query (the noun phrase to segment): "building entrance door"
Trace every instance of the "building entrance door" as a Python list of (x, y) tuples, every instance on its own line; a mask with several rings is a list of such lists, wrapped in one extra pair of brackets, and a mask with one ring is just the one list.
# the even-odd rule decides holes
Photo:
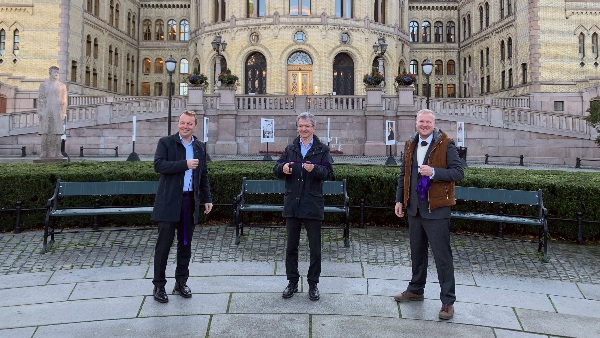
[(296, 65), (288, 66), (287, 87), (287, 95), (310, 95), (313, 93), (312, 88), (312, 65), (301, 65), (303, 66)]

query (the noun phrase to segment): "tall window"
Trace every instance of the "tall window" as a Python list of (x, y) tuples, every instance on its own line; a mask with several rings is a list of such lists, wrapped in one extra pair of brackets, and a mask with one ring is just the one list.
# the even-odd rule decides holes
[(506, 60), (505, 59), (505, 43), (503, 39), (501, 42), (500, 49), (501, 62), (502, 61)]
[(144, 74), (148, 74), (150, 73), (151, 65), (151, 60), (148, 58), (144, 58), (143, 61), (143, 65), (142, 70)]
[(161, 74), (165, 71), (163, 71), (164, 67), (163, 68), (164, 63), (162, 59), (161, 58), (157, 58), (156, 60), (155, 58), (154, 69), (154, 73), (157, 74)]
[(250, 17), (264, 17), (265, 15), (265, 0), (248, 0), (247, 3), (247, 16)]
[(481, 5), (479, 8), (480, 24), (480, 31), (482, 31), (484, 27), (484, 13), (483, 8)]
[(487, 75), (486, 78), (486, 93), (490, 93), (491, 85), (491, 79), (490, 75)]
[(434, 38), (436, 43), (440, 43), (443, 42), (443, 23), (439, 21), (438, 21), (434, 23)]
[(19, 53), (20, 47), (19, 48), (20, 41), (19, 30), (17, 29), (14, 30), (13, 43), (13, 54), (16, 55)]
[(522, 65), (521, 63), (522, 80), (522, 84), (526, 84), (527, 82), (527, 75), (528, 77), (527, 70), (527, 65), (528, 64), (524, 63)]
[(456, 85), (454, 84), (448, 84), (447, 87), (447, 97), (451, 98), (455, 98), (456, 96)]
[(500, 17), (502, 20), (505, 16), (505, 14), (504, 9), (505, 11), (504, 5), (504, 1), (506, 0), (500, 0)]
[(115, 47), (114, 54), (114, 64), (117, 68), (119, 65), (119, 53), (118, 48)]
[(489, 5), (486, 1), (485, 6), (485, 27), (488, 28), (489, 26)]
[(442, 98), (443, 96), (443, 84), (435, 84), (435, 97), (438, 98)]
[(164, 24), (163, 20), (159, 20), (161, 19), (155, 21), (155, 40), (161, 41), (164, 40)]
[(152, 36), (151, 25), (152, 25), (150, 20), (147, 19), (143, 21), (142, 29), (143, 33), (143, 37), (142, 37), (144, 41), (150, 41)]
[(154, 85), (154, 96), (162, 96), (163, 90), (163, 86), (162, 82), (155, 82)]
[(472, 26), (471, 17), (469, 13), (467, 16), (467, 36), (470, 37), (471, 37), (472, 33)]
[(414, 74), (417, 75), (418, 75), (419, 69), (418, 65), (418, 61), (417, 61), (413, 59), (413, 60), (410, 61), (410, 65), (409, 66), (410, 70), (409, 71)]
[(97, 87), (98, 87), (98, 73), (96, 68), (93, 68), (92, 75), (92, 86)]
[(71, 64), (71, 82), (77, 82), (77, 61), (72, 61)]
[(592, 55), (594, 58), (598, 58), (599, 54), (598, 35), (598, 33), (593, 33), (592, 36)]
[(263, 54), (258, 52), (254, 52), (246, 59), (245, 68), (244, 67), (245, 77), (245, 84), (244, 93), (266, 94), (267, 80), (267, 73), (268, 69), (266, 59)]
[(132, 18), (131, 36), (131, 37), (135, 39), (136, 37), (136, 15), (134, 14), (133, 13)]
[(171, 41), (176, 41), (177, 39), (177, 25), (175, 20), (171, 19), (167, 21), (168, 31), (168, 40)]
[(91, 80), (91, 75), (90, 68), (87, 66), (86, 66), (84, 83), (85, 83), (86, 86), (90, 86)]
[(225, 21), (226, 19), (226, 0), (213, 0), (215, 1), (214, 16), (214, 21), (216, 22)]
[(506, 80), (506, 76), (505, 71), (502, 71), (501, 74), (501, 89), (505, 89), (506, 88), (505, 84)]
[(410, 39), (411, 42), (418, 42), (419, 40), (419, 26), (418, 22), (414, 21), (411, 21), (409, 25), (409, 29)]
[(113, 49), (111, 44), (109, 47), (109, 51), (108, 64), (111, 65), (112, 65), (113, 59)]
[(423, 38), (423, 42), (427, 43), (431, 42), (431, 26), (430, 22), (426, 21), (425, 20), (422, 24), (422, 26), (423, 34), (422, 32)]
[(136, 71), (135, 62), (135, 58), (132, 54), (131, 61), (131, 70), (134, 75)]
[(380, 23), (384, 24), (386, 23), (385, 19), (386, 15), (385, 10), (386, 5), (385, 0), (375, 0), (374, 3), (374, 21)]
[(94, 14), (97, 18), (99, 15), (99, 1), (101, 0), (94, 0)]
[[(0, 29), (0, 55), (5, 55), (6, 33), (4, 29)], [(88, 37), (89, 39), (89, 36)]]
[(512, 58), (512, 54), (513, 48), (512, 39), (510, 36), (507, 41), (507, 56), (509, 59)]
[(507, 0), (507, 14), (509, 17), (512, 13), (512, 0)]
[(443, 64), (442, 60), (436, 60), (435, 63), (435, 75), (443, 75)]
[(451, 21), (450, 20), (447, 24), (447, 30), (446, 28), (447, 36), (446, 41), (450, 43), (454, 43), (455, 41), (455, 23)]
[(130, 62), (131, 58), (129, 53), (127, 53), (126, 60), (126, 71), (130, 71)]
[(485, 61), (486, 66), (489, 66), (490, 62), (490, 50), (488, 46), (486, 49), (486, 63)]
[(455, 75), (455, 61), (453, 60), (449, 60), (446, 65), (446, 74), (449, 75)]
[(86, 12), (91, 13), (93, 12), (93, 9), (92, 0), (87, 0), (86, 8)]
[(119, 29), (120, 11), (120, 4), (118, 3), (116, 3), (115, 8), (115, 28)]
[(179, 70), (180, 74), (188, 74), (189, 72), (189, 63), (187, 59), (183, 58), (182, 57), (179, 64), (180, 68)]
[(461, 41), (464, 41), (466, 39), (467, 35), (467, 28), (466, 17), (463, 17), (462, 21), (463, 25), (463, 33), (462, 31)]
[(127, 34), (130, 34), (131, 30), (131, 12), (128, 12), (127, 17), (127, 26), (126, 24), (127, 30)]
[(109, 24), (112, 26), (114, 26), (114, 0), (110, 0), (109, 9)]
[(583, 58), (585, 55), (585, 37), (583, 33), (580, 33), (579, 36), (579, 44), (578, 48), (579, 52), (579, 57)]
[(98, 58), (99, 46), (98, 39), (96, 38), (94, 38), (93, 51), (93, 58), (96, 59)]
[(484, 52), (482, 49), (480, 52), (480, 68), (483, 69), (484, 67)]
[(335, 17), (352, 18), (353, 16), (353, 0), (336, 0), (335, 7)]
[(311, 1), (309, 0), (290, 0), (289, 5), (290, 3), (290, 15), (295, 16), (307, 16), (311, 15)]
[(179, 85), (179, 95), (187, 95), (188, 93), (188, 84), (185, 82), (181, 82)]
[[(89, 35), (87, 35), (86, 44), (86, 56), (91, 56), (92, 52), (92, 43), (91, 36)], [(4, 31), (4, 30), (1, 30), (0, 33), (0, 40), (2, 35)], [(1, 40), (0, 42), (1, 44)]]
[(513, 86), (513, 73), (512, 69), (509, 69), (508, 74), (508, 88), (512, 88)]
[(180, 23), (180, 32), (179, 30), (180, 41), (188, 41), (189, 39), (189, 22), (186, 20), (182, 20)]

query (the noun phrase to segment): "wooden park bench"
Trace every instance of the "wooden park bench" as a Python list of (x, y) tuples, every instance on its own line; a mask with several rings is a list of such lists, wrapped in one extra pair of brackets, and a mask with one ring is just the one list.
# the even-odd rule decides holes
[(536, 214), (531, 216), (511, 215), (507, 215), (502, 213), (484, 213), (473, 211), (451, 211), (451, 217), (455, 218), (494, 222), (500, 223), (500, 229), (504, 223), (510, 223), (538, 227), (538, 252), (543, 253), (543, 261), (547, 263), (547, 252), (548, 230), (547, 217), (548, 211), (543, 205), (542, 194), (542, 190), (534, 191), (512, 190), (484, 188), (466, 187), (456, 186), (455, 193), (455, 197), (457, 201), (473, 201), (489, 203), (497, 203), (502, 206), (506, 204), (536, 206)]
[[(235, 198), (233, 222), (236, 228), (236, 244), (239, 244), (244, 228), (243, 213), (252, 212), (283, 212), (283, 195), (285, 192), (285, 180), (248, 180), (244, 177), (242, 181), (242, 186), (241, 193)], [(345, 215), (345, 220), (343, 234), (345, 247), (349, 247), (349, 198), (347, 194), (346, 183), (345, 179), (342, 181), (323, 181), (323, 195), (337, 195), (341, 197), (340, 205), (333, 205), (325, 204), (324, 209), (324, 213), (337, 213)], [(279, 204), (261, 204), (250, 202), (249, 201), (252, 194), (270, 195), (276, 194), (281, 195)]]
[[(153, 206), (100, 206), (98, 198), (93, 205), (72, 207), (70, 206), (60, 206), (64, 198), (83, 196), (97, 196), (136, 195), (155, 195), (158, 187), (158, 181), (123, 181), (101, 182), (64, 182), (57, 180), (54, 195), (47, 201), (42, 254), (45, 253), (50, 245), (54, 244), (54, 235), (62, 232), (62, 229), (57, 231), (54, 224), (56, 217), (82, 216), (122, 215), (129, 214), (150, 214), (153, 210)], [(97, 218), (94, 224), (94, 229), (97, 230)], [(50, 241), (48, 244), (48, 237), (50, 237)]]

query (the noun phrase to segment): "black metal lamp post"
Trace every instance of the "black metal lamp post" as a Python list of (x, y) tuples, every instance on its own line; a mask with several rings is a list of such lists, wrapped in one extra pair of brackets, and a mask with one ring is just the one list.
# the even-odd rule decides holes
[(384, 36), (380, 36), (377, 42), (373, 44), (373, 50), (375, 53), (378, 59), (378, 71), (383, 74), (383, 57), (387, 49), (388, 45), (385, 40)]
[(426, 77), (427, 81), (426, 100), (426, 108), (429, 109), (430, 95), (430, 81), (429, 79), (433, 69), (433, 65), (428, 59), (423, 62), (422, 67), (423, 72)]
[(227, 43), (222, 39), (221, 35), (217, 35), (213, 40), (211, 43), (213, 49), (216, 53), (217, 54), (215, 67), (215, 83), (217, 82), (218, 78), (218, 74), (220, 73), (221, 69), (221, 62), (222, 52), (226, 51)]
[(171, 128), (172, 108), (171, 102), (172, 100), (172, 76), (175, 70), (177, 61), (170, 54), (170, 56), (166, 61), (166, 68), (169, 75), (168, 92), (168, 135), (171, 135)]

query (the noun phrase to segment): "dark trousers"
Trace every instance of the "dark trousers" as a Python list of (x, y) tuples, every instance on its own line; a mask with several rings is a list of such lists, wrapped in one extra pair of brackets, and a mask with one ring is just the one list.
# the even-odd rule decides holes
[[(191, 257), (191, 242), (194, 230), (193, 214), (195, 205), (193, 195), (193, 193), (183, 197), (182, 208), (180, 212), (180, 221), (176, 222), (158, 222), (158, 236), (155, 248), (153, 285), (163, 288), (166, 284), (166, 268), (170, 249), (174, 241), (175, 233), (177, 233), (177, 264), (175, 274), (176, 281), (180, 283), (186, 283), (189, 276), (189, 270), (188, 268)], [(187, 218), (186, 226), (187, 234), (187, 245), (184, 245), (184, 217)]]
[(455, 291), (455, 283), (452, 250), (450, 244), (450, 219), (426, 219), (417, 214), (417, 216), (408, 216), (412, 269), (412, 278), (407, 289), (409, 291), (416, 294), (423, 294), (426, 282), (428, 262), (428, 245), (430, 245), (435, 260), (439, 283), (441, 289), (440, 294), (440, 298), (443, 304), (453, 304), (456, 298)]
[(308, 283), (318, 283), (321, 271), (321, 220), (307, 219), (288, 217), (286, 219), (287, 237), (286, 260), (286, 271), (287, 279), (291, 282), (298, 282), (300, 275), (298, 269), (298, 257), (301, 228), (303, 222), (307, 231), (307, 235), (309, 243), (310, 253), (310, 263), (307, 276)]

